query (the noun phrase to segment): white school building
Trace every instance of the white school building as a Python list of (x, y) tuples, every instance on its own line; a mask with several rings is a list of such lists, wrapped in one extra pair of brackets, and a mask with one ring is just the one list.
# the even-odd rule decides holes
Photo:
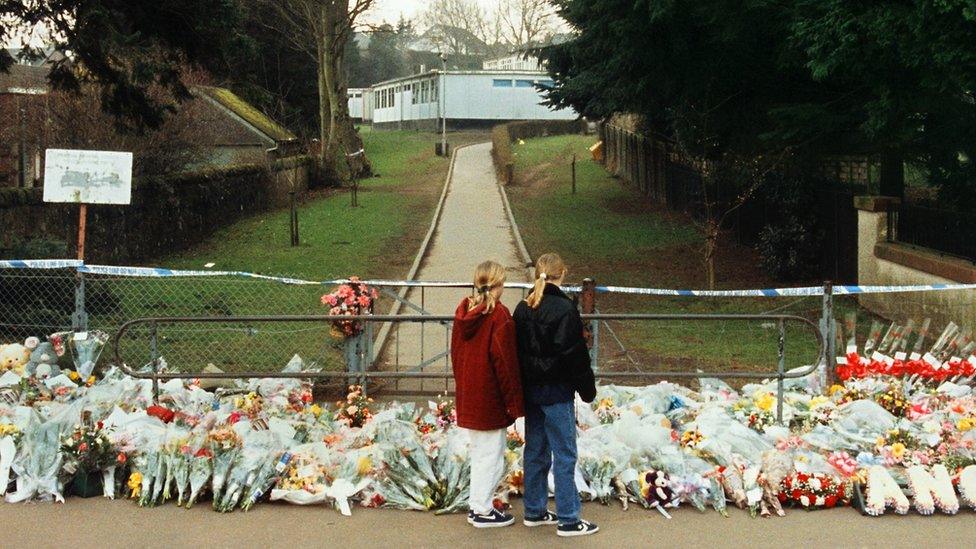
[(520, 120), (574, 120), (579, 116), (570, 109), (554, 110), (542, 104), (544, 99), (538, 86), (552, 85), (552, 81), (546, 72), (534, 70), (466, 70), (432, 71), (379, 83), (366, 90), (350, 90), (349, 97), (350, 116), (373, 124), (375, 128), (396, 129), (436, 129), (443, 115), (449, 128), (486, 127), (505, 121)]

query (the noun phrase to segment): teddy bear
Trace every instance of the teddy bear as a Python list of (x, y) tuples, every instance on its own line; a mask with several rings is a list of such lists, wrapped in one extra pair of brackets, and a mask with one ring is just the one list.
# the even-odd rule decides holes
[(641, 494), (649, 507), (657, 507), (662, 509), (672, 503), (674, 498), (674, 493), (670, 486), (670, 482), (666, 474), (662, 471), (650, 469), (643, 474), (640, 479)]
[(19, 375), (23, 376), (25, 367), (30, 358), (31, 351), (23, 345), (18, 343), (12, 343), (14, 344), (0, 345), (0, 372), (11, 371)]
[(31, 351), (28, 362), (25, 367), (25, 371), (26, 375), (43, 379), (52, 378), (57, 377), (61, 373), (57, 363), (58, 357), (54, 345), (49, 342), (41, 342), (35, 338), (29, 338), (25, 344)]

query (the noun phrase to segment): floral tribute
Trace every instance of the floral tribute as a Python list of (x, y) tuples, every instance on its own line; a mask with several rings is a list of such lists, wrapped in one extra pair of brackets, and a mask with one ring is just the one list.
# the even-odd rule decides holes
[(357, 385), (351, 385), (345, 401), (340, 401), (336, 403), (337, 411), (334, 416), (335, 420), (354, 428), (363, 427), (372, 416), (369, 406), (373, 403), (373, 399), (366, 397), (361, 386)]
[(815, 508), (831, 508), (844, 503), (847, 499), (845, 492), (845, 486), (834, 477), (823, 474), (815, 474), (795, 473), (786, 477), (781, 483), (781, 490), (778, 496), (780, 501), (784, 503), (792, 503), (808, 509)]
[[(716, 379), (700, 379), (695, 388), (664, 382), (646, 386), (600, 385), (594, 404), (576, 403), (579, 474), (576, 483), (582, 499), (645, 509), (656, 519), (678, 505), (726, 515), (735, 507), (754, 516), (781, 516), (792, 506), (810, 509), (845, 505), (852, 500), (868, 515), (915, 512), (953, 514), (962, 506), (976, 508), (976, 398), (970, 366), (975, 347), (967, 336), (947, 331), (925, 352), (924, 341), (911, 346), (893, 336), (879, 342), (882, 329), (859, 356), (855, 347), (837, 366), (843, 380), (825, 389), (820, 372), (788, 381), (780, 406), (776, 380), (764, 380), (734, 388)], [(78, 471), (103, 479), (104, 495), (150, 507), (174, 503), (188, 508), (203, 501), (218, 512), (245, 511), (267, 501), (329, 505), (348, 515), (354, 505), (447, 513), (467, 511), (469, 476), (468, 431), (457, 427), (455, 404), (445, 396), (429, 403), (375, 403), (356, 384), (334, 405), (314, 402), (310, 379), (248, 379), (210, 393), (193, 380), (162, 382), (155, 400), (151, 380), (130, 378), (115, 368), (89, 375), (72, 376), (70, 370), (54, 377), (5, 375), (0, 391), (0, 489), (8, 502), (63, 500), (65, 486), (79, 487)], [(508, 429), (503, 478), (496, 490), (496, 504), (503, 508), (524, 489), (522, 421)], [(356, 314), (368, 314), (376, 294), (355, 281), (326, 300), (343, 335), (356, 334)], [(291, 375), (305, 370), (299, 358), (284, 368)], [(76, 424), (79, 409), (92, 416)]]
[(63, 469), (70, 474), (86, 474), (92, 472), (99, 472), (108, 467), (126, 460), (125, 455), (118, 452), (102, 422), (98, 422), (94, 425), (76, 424), (71, 432), (61, 437), (60, 449), (64, 459)]
[(349, 282), (339, 286), (332, 292), (321, 297), (321, 304), (329, 308), (329, 316), (340, 317), (332, 321), (333, 336), (346, 338), (355, 337), (363, 331), (363, 323), (348, 317), (354, 317), (371, 314), (375, 301), (379, 296), (378, 290), (372, 288), (361, 282), (358, 277), (350, 277)]

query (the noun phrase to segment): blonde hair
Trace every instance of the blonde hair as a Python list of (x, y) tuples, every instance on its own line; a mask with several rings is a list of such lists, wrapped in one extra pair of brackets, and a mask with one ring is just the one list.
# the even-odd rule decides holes
[(468, 311), (473, 310), (484, 302), (485, 306), (484, 314), (488, 314), (493, 311), (497, 302), (496, 297), (492, 294), (492, 290), (497, 287), (503, 285), (506, 279), (506, 275), (504, 267), (497, 262), (488, 260), (478, 265), (475, 271), (473, 283), (474, 285), (474, 291), (472, 296), (468, 302)]
[(535, 278), (533, 288), (525, 300), (528, 305), (533, 309), (538, 308), (543, 299), (545, 286), (548, 281), (561, 279), (565, 275), (567, 268), (563, 260), (558, 254), (552, 253), (547, 253), (542, 255), (536, 260), (535, 267)]

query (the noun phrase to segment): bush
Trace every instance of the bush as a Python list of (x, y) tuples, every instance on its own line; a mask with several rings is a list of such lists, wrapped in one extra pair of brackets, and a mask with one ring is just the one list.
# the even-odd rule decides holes
[(818, 220), (816, 191), (819, 186), (829, 184), (821, 180), (795, 175), (772, 174), (764, 184), (762, 194), (756, 198), (765, 201), (766, 211), (770, 213), (765, 225), (759, 231), (757, 247), (764, 270), (778, 280), (790, 281), (810, 278), (819, 274), (822, 237), (823, 232)]

